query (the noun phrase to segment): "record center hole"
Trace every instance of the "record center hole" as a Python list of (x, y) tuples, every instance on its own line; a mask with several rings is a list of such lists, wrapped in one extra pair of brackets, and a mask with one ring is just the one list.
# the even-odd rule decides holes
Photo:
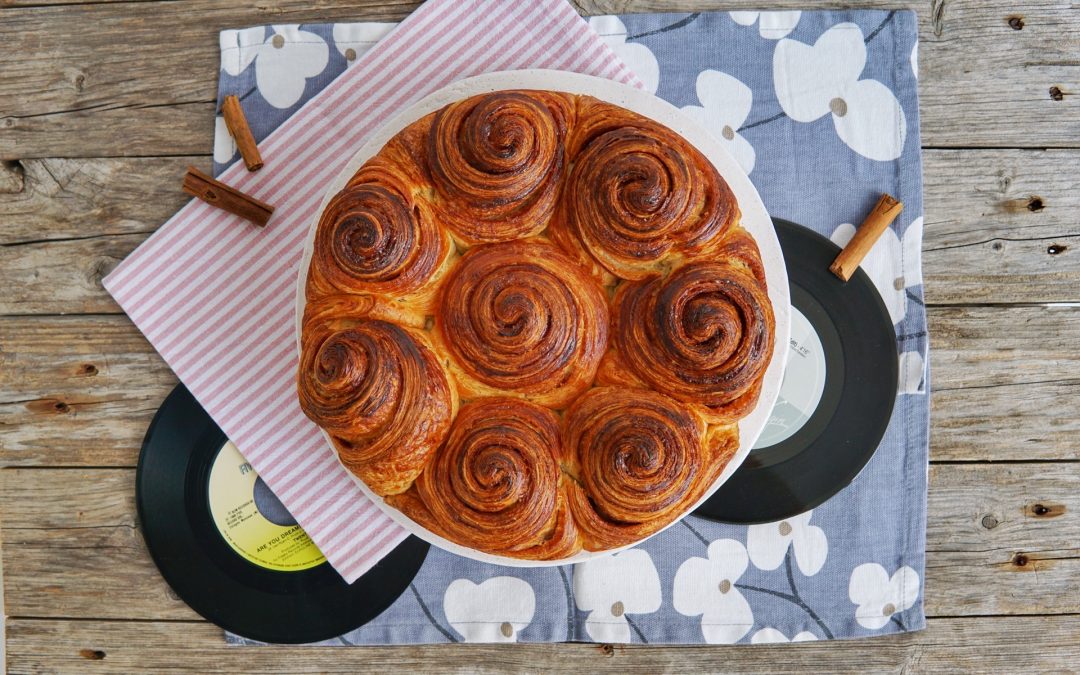
[(297, 524), (296, 520), (265, 483), (260, 475), (255, 482), (252, 496), (257, 510), (265, 519), (274, 524), (283, 527), (291, 527)]
[(513, 629), (512, 625), (508, 622), (503, 622), (500, 627), (501, 634), (505, 637), (511, 637), (513, 633)]

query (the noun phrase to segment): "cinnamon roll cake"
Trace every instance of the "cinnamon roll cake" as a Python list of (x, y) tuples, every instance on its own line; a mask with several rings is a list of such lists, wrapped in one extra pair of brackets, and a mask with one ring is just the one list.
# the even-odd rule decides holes
[(521, 559), (563, 560), (582, 550), (601, 551), (626, 546), (653, 534), (686, 513), (713, 485), (739, 447), (737, 422), (755, 407), (774, 346), (774, 317), (757, 244), (740, 223), (740, 209), (729, 186), (704, 155), (672, 130), (646, 117), (591, 97), (550, 91), (516, 90), (481, 95), (455, 102), (408, 125), (362, 166), (320, 214), (306, 285), (297, 391), (303, 412), (330, 435), (343, 464), (385, 501), (434, 534), (478, 551)]

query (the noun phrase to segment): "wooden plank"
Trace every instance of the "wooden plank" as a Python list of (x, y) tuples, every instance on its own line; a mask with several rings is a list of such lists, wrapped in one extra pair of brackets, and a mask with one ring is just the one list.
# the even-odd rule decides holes
[(1080, 229), (1075, 216), (1080, 200), (1076, 187), (1080, 156), (1074, 151), (1027, 152), (997, 150), (976, 152), (958, 151), (933, 151), (925, 153), (925, 218), (923, 259), (927, 301), (931, 303), (980, 303), (1070, 301), (1080, 300)]
[(1080, 307), (1015, 306), (1011, 307), (930, 307), (928, 314), (931, 350), (932, 409), (931, 414), (931, 460), (970, 461), (1053, 459), (1080, 459), (1080, 450), (1075, 441), (1080, 428), (1075, 412), (1075, 403), (1080, 394), (1075, 345), (1080, 338)]
[(0, 464), (72, 466), (135, 466), (142, 438), (156, 409), (177, 381), (173, 373), (125, 316), (104, 316), (0, 319)]
[[(256, 4), (219, 2), (215, 0), (189, 0), (181, 6), (171, 2), (148, 2), (16, 8), (6, 9), (0, 25), (0, 38), (10, 56), (0, 77), (0, 159), (48, 156), (114, 156), (205, 153), (209, 151), (218, 67), (218, 30), (251, 25), (343, 20), (399, 20), (405, 17), (419, 2), (274, 0)], [(41, 152), (50, 147), (64, 152)]]
[[(143, 435), (152, 415), (176, 382), (174, 375), (125, 316), (23, 317), (0, 317), (0, 463), (24, 466), (134, 466)], [(1073, 405), (1080, 392), (1075, 344), (1080, 343), (1080, 307), (930, 307), (932, 389), (932, 460), (964, 461), (1080, 459), (1075, 439), (1080, 430)]]
[(101, 280), (125, 257), (145, 239), (145, 235), (119, 235), (83, 239), (34, 243), (0, 249), (1, 284), (6, 290), (0, 304), (0, 314), (69, 313), (118, 313), (120, 309), (101, 285)]
[[(1080, 204), (1073, 167), (1080, 166), (1080, 151), (983, 150), (979, 151), (930, 150), (924, 158), (926, 180), (924, 262), (927, 300), (930, 304), (1063, 302), (1080, 300), (1080, 231), (1074, 219)], [(9, 193), (0, 188), (0, 286), (11, 290), (0, 298), (0, 314), (100, 312), (119, 311), (99, 280), (187, 200), (180, 190), (177, 170), (192, 157), (94, 160), (30, 160), (7, 167)], [(208, 168), (208, 158), (197, 158), (196, 164)]]
[(154, 230), (191, 199), (179, 189), (188, 165), (207, 171), (211, 168), (210, 158), (201, 155), (149, 159), (102, 159), (84, 160), (54, 159), (26, 160), (0, 167), (0, 245), (7, 246), (46, 240), (105, 237), (119, 235), (145, 235)]
[(928, 615), (971, 615), (1077, 613), (1080, 609), (1080, 500), (1080, 472), (1073, 463), (1038, 463), (1034, 464), (1002, 464), (936, 465), (931, 467), (928, 504), (926, 581), (925, 588)]
[(13, 672), (80, 672), (93, 674), (143, 672), (375, 673), (398, 672), (453, 673), (537, 672), (568, 673), (783, 672), (1055, 672), (1080, 657), (1080, 617), (1063, 616), (1038, 619), (1005, 617), (933, 619), (925, 631), (873, 639), (747, 647), (609, 646), (590, 644), (529, 645), (437, 645), (389, 647), (294, 647), (242, 648), (225, 646), (219, 630), (207, 623), (105, 622), (14, 620), (10, 628), (10, 666)]
[[(210, 125), (218, 65), (218, 29), (257, 24), (344, 20), (401, 20), (417, 3), (384, 3), (373, 0), (352, 0), (342, 3), (277, 0), (252, 6), (203, 0), (187, 0), (182, 11), (164, 2), (113, 3), (8, 9), (0, 26), (0, 39), (12, 56), (0, 77), (0, 159), (209, 153), (211, 145)], [(908, 3), (921, 11), (921, 101), (924, 144), (937, 147), (1002, 146), (1029, 147), (1080, 146), (1080, 64), (1072, 51), (1080, 32), (1069, 8), (1054, 0), (1026, 3), (1024, 30), (1012, 30), (1007, 21), (1018, 9), (1005, 0), (939, 5), (944, 11), (936, 14), (920, 3)], [(583, 12), (634, 11), (682, 11), (731, 7), (727, 2), (580, 2)], [(772, 5), (803, 7), (797, 0), (786, 0)], [(1052, 86), (1064, 93), (1057, 101), (1049, 94)], [(864, 6), (886, 7), (894, 3), (875, 1)], [(135, 62), (128, 55), (134, 51), (141, 55)], [(119, 41), (128, 49), (112, 48)]]
[[(927, 538), (928, 560), (925, 583), (928, 614), (932, 616), (1080, 613), (1080, 474), (1070, 462), (998, 465), (937, 465), (932, 467)], [(68, 618), (193, 619), (195, 614), (173, 595), (150, 560), (136, 527), (133, 469), (10, 469), (0, 472), (0, 509), (5, 514), (3, 559), (8, 613), (13, 616)], [(973, 589), (991, 589), (973, 594)]]
[[(8, 615), (32, 616), (118, 618), (195, 619), (199, 618), (172, 591), (159, 574), (146, 549), (136, 521), (134, 470), (8, 470), (0, 471), (5, 518), (3, 534), (3, 551)], [(19, 502), (32, 496), (38, 505)]]

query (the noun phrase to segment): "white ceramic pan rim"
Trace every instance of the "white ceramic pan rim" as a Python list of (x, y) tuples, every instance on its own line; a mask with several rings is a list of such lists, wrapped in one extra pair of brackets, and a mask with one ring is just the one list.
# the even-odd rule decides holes
[[(479, 94), (502, 90), (523, 89), (546, 90), (589, 95), (627, 109), (662, 123), (681, 135), (708, 158), (731, 187), (742, 213), (742, 226), (755, 238), (760, 251), (775, 315), (775, 345), (772, 359), (765, 373), (758, 403), (750, 413), (739, 422), (740, 447), (712, 487), (681, 516), (660, 531), (677, 523), (707, 500), (741, 465), (762, 431), (774, 406), (782, 381), (790, 329), (789, 287), (783, 255), (770, 218), (759, 195), (744, 171), (711, 133), (672, 105), (644, 91), (606, 79), (563, 71), (534, 69), (488, 73), (458, 81), (430, 94), (403, 110), (370, 137), (328, 187), (322, 203), (311, 223), (298, 272), (296, 291), (296, 339), (299, 352), (303, 313), (306, 304), (305, 287), (319, 217), (332, 197), (343, 188), (356, 171), (396, 134), (414, 121), (455, 101)], [(557, 560), (523, 560), (487, 553), (459, 545), (431, 532), (388, 504), (350, 471), (358, 486), (379, 508), (404, 529), (435, 546), (470, 559), (514, 567), (544, 567), (576, 563), (611, 554), (638, 544), (646, 538), (620, 548), (594, 552), (583, 551), (571, 557)], [(332, 451), (338, 455), (325, 429), (323, 433)]]

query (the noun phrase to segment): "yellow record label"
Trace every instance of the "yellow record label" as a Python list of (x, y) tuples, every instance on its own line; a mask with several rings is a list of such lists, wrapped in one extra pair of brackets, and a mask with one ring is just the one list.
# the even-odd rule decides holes
[(247, 560), (262, 567), (277, 571), (297, 571), (312, 568), (324, 562), (325, 557), (306, 533), (297, 523), (230, 440), (222, 447), (211, 468), (209, 482), (209, 507), (215, 526), (232, 549)]

